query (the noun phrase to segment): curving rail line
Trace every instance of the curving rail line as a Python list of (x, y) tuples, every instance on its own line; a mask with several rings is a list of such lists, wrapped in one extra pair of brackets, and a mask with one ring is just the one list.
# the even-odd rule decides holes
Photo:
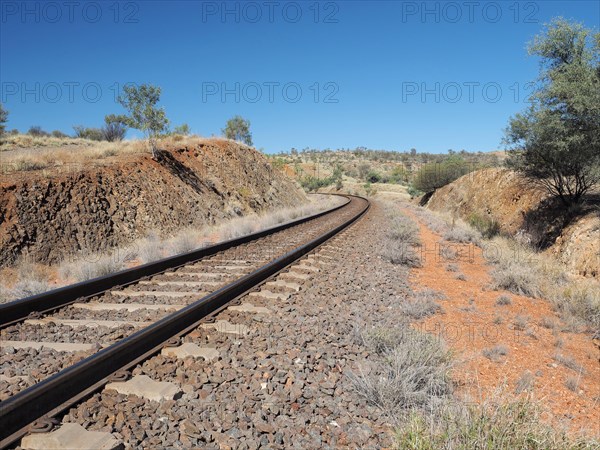
[(324, 212), (246, 236), (209, 247), (147, 264), (111, 275), (80, 283), (0, 306), (0, 327), (5, 327), (24, 320), (32, 314), (39, 315), (139, 281), (143, 279), (191, 264), (209, 256), (246, 244), (305, 223), (320, 217), (346, 212), (342, 222), (318, 236), (279, 257), (173, 313), (86, 358), (79, 362), (0, 402), (0, 447), (3, 448), (13, 443), (35, 427), (34, 422), (51, 417), (63, 411), (100, 388), (114, 377), (115, 373), (128, 369), (169, 345), (176, 339), (190, 331), (203, 321), (211, 321), (210, 316), (223, 309), (226, 305), (270, 279), (291, 264), (309, 253), (359, 219), (369, 208), (369, 202), (364, 198), (353, 196), (345, 196), (348, 200), (341, 205)]

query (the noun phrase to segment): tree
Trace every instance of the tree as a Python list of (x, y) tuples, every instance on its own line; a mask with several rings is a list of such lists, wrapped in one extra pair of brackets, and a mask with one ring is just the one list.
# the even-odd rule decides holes
[(119, 141), (123, 140), (127, 132), (127, 128), (128, 118), (123, 115), (119, 115), (111, 114), (104, 117), (105, 124), (101, 130), (102, 131), (103, 139), (110, 142)]
[(178, 134), (186, 136), (190, 134), (190, 128), (188, 124), (186, 123), (182, 124), (182, 125), (175, 127), (174, 132), (176, 134)]
[(69, 136), (59, 130), (55, 130), (53, 131), (52, 131), (51, 135), (56, 138), (66, 138)]
[(580, 203), (584, 194), (600, 182), (600, 33), (594, 34), (580, 24), (557, 18), (547, 26), (545, 32), (537, 36), (529, 46), (529, 53), (541, 57), (540, 75), (528, 109), (511, 118), (504, 139), (509, 151), (508, 165), (523, 174), (530, 180), (546, 189), (553, 196), (557, 196), (566, 207)]
[(1, 138), (4, 134), (5, 130), (5, 124), (7, 123), (8, 119), (8, 111), (4, 108), (2, 104), (0, 102), (0, 136)]
[(85, 127), (81, 125), (73, 126), (75, 133), (75, 137), (85, 139), (96, 141), (100, 141), (104, 140), (104, 135), (102, 129), (98, 128)]
[(42, 126), (31, 126), (27, 133), (28, 134), (32, 136), (37, 137), (47, 136), (50, 134), (49, 133), (45, 131), (40, 127)]
[(416, 174), (412, 182), (413, 188), (424, 193), (430, 193), (446, 185), (471, 171), (471, 166), (459, 156), (453, 155), (438, 163), (429, 163), (422, 166)]
[(227, 121), (226, 127), (222, 131), (223, 135), (229, 139), (230, 139), (242, 142), (249, 146), (253, 146), (252, 140), (252, 136), (250, 130), (250, 121), (243, 119), (241, 116), (237, 115)]
[(123, 95), (118, 96), (118, 101), (128, 112), (127, 121), (127, 125), (143, 132), (148, 142), (152, 155), (153, 159), (157, 159), (157, 139), (160, 134), (167, 131), (169, 122), (163, 109), (156, 106), (160, 99), (161, 88), (151, 85), (143, 84), (139, 86), (125, 86), (123, 89)]

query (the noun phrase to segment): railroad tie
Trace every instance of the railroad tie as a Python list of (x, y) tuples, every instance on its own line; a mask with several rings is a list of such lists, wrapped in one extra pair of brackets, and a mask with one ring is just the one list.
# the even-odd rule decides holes
[(172, 305), (166, 304), (151, 304), (129, 303), (108, 303), (91, 302), (87, 303), (74, 303), (72, 307), (80, 309), (84, 309), (92, 311), (103, 311), (107, 310), (114, 311), (125, 309), (130, 312), (144, 309), (151, 310), (156, 310), (175, 311), (183, 308), (187, 305), (182, 305), (176, 304)]
[(219, 357), (220, 355), (219, 351), (211, 347), (201, 347), (191, 342), (186, 342), (177, 347), (166, 347), (162, 349), (161, 354), (165, 356), (172, 357), (179, 359), (183, 359), (187, 357), (202, 358), (206, 361), (210, 361)]
[[(197, 291), (196, 292), (184, 291), (185, 292), (173, 291), (138, 291), (124, 290), (122, 291), (110, 291), (110, 294), (116, 296), (139, 297), (145, 296), (152, 297), (165, 297), (174, 298), (189, 297), (191, 296), (196, 297), (202, 293)], [(219, 285), (221, 283), (214, 283), (215, 285)], [(205, 283), (209, 285), (209, 282)]]
[(311, 278), (310, 274), (303, 273), (294, 271), (295, 270), (290, 270), (289, 272), (281, 273), (278, 278), (290, 279), (302, 282), (307, 280)]
[(165, 280), (167, 281), (157, 280), (144, 280), (139, 282), (140, 285), (168, 286), (200, 287), (213, 286), (223, 284), (218, 282), (212, 281), (173, 281)]
[(109, 328), (117, 328), (123, 326), (132, 326), (138, 328), (144, 327), (152, 324), (152, 322), (117, 321), (103, 320), (95, 320), (87, 319), (83, 320), (67, 319), (59, 319), (48, 317), (49, 318), (37, 319), (27, 319), (24, 323), (32, 325), (40, 325), (44, 326), (50, 323), (54, 323), (58, 325), (65, 325), (73, 327), (79, 327), (81, 326), (89, 328), (95, 328), (101, 326)]
[(204, 323), (200, 326), (205, 329), (213, 329), (220, 333), (239, 335), (244, 335), (249, 333), (249, 329), (246, 325), (240, 324), (234, 324), (229, 322), (225, 320), (218, 320), (213, 323)]
[(22, 448), (32, 450), (65, 449), (86, 449), (109, 450), (115, 450), (123, 448), (123, 443), (115, 438), (110, 432), (89, 431), (77, 423), (64, 423), (57, 430), (46, 433), (32, 433), (22, 438), (21, 445)]
[(290, 297), (290, 293), (274, 292), (262, 289), (264, 290), (252, 292), (248, 295), (251, 297), (257, 297), (262, 298), (268, 300), (286, 300)]
[(301, 288), (300, 284), (278, 279), (278, 280), (267, 282), (264, 286), (268, 288), (272, 288), (275, 290), (281, 290), (291, 292), (298, 292)]
[(245, 302), (240, 305), (236, 305), (228, 307), (229, 310), (240, 312), (244, 312), (258, 314), (267, 314), (272, 311), (265, 307), (256, 306), (251, 303)]
[(120, 393), (126, 395), (131, 394), (159, 402), (162, 400), (173, 400), (179, 397), (182, 392), (181, 388), (175, 384), (170, 382), (164, 382), (156, 381), (145, 375), (137, 375), (129, 380), (121, 382), (122, 381), (108, 383), (104, 390), (115, 390)]
[(11, 347), (15, 349), (22, 349), (29, 348), (38, 350), (45, 348), (61, 352), (67, 352), (88, 351), (95, 348), (97, 344), (75, 343), (49, 342), (27, 341), (10, 341), (4, 340), (0, 342), (0, 348), (4, 348)]

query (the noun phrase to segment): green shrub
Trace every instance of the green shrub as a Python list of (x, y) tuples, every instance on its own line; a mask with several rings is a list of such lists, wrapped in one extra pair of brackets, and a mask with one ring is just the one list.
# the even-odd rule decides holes
[(366, 181), (370, 183), (378, 183), (382, 181), (382, 176), (378, 173), (374, 171), (370, 171), (366, 176)]
[(480, 232), (484, 238), (492, 238), (500, 233), (500, 224), (495, 219), (479, 215), (475, 213), (469, 214), (468, 223)]
[(433, 192), (437, 189), (446, 185), (473, 170), (473, 167), (461, 158), (459, 156), (453, 155), (440, 162), (424, 164), (416, 174), (412, 182), (415, 189), (426, 193)]
[(75, 136), (79, 138), (87, 139), (89, 140), (100, 141), (104, 140), (104, 135), (102, 130), (98, 128), (92, 128), (86, 127), (79, 125), (73, 127), (75, 132)]

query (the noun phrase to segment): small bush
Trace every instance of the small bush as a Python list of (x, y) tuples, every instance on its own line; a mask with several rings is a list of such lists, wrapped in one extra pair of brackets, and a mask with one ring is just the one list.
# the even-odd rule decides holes
[(465, 275), (461, 273), (455, 276), (455, 279), (462, 281), (466, 281), (467, 279)]
[(422, 192), (429, 193), (452, 182), (462, 176), (470, 172), (473, 168), (461, 158), (457, 156), (450, 156), (441, 162), (429, 163), (422, 166), (415, 175), (412, 184), (415, 188)]
[(52, 137), (59, 138), (68, 138), (69, 136), (62, 132), (58, 130), (55, 130), (51, 132)]
[(458, 265), (453, 263), (451, 263), (446, 265), (446, 270), (450, 272), (458, 272), (460, 269)]
[(382, 257), (393, 264), (401, 265), (412, 268), (422, 267), (421, 258), (414, 250), (412, 245), (407, 243), (398, 243), (388, 238), (383, 243), (383, 247), (381, 253)]
[(522, 295), (534, 298), (539, 298), (543, 294), (540, 285), (541, 279), (540, 275), (536, 273), (533, 267), (520, 264), (515, 261), (507, 261), (497, 267), (492, 273), (493, 282), (490, 287), (495, 290), (507, 290), (516, 294)]
[(49, 133), (45, 131), (39, 126), (33, 126), (28, 130), (27, 134), (32, 135), (30, 136), (38, 137), (49, 136)]
[(513, 326), (515, 330), (522, 331), (526, 330), (529, 322), (529, 318), (521, 315), (517, 315), (514, 320), (513, 322)]
[(505, 356), (508, 354), (508, 348), (504, 345), (496, 345), (496, 346), (489, 348), (483, 350), (482, 352), (483, 356), (491, 360), (492, 361), (496, 361), (500, 359), (500, 357)]
[(497, 299), (495, 303), (500, 306), (504, 306), (512, 304), (512, 300), (511, 300), (510, 296), (502, 294)]
[(469, 224), (475, 228), (483, 237), (488, 239), (492, 238), (500, 233), (500, 224), (496, 220), (473, 213), (469, 217)]
[(480, 235), (473, 230), (465, 228), (454, 227), (450, 229), (444, 233), (443, 238), (448, 241), (452, 242), (463, 243), (472, 243), (477, 244), (480, 240)]
[(457, 251), (451, 246), (447, 245), (441, 245), (439, 251), (439, 253), (443, 260), (452, 261), (456, 260), (458, 255)]
[(371, 171), (366, 175), (365, 180), (370, 183), (378, 183), (382, 181), (382, 176), (378, 173), (374, 171)]
[(569, 377), (565, 382), (565, 386), (570, 390), (576, 393), (579, 389), (580, 380), (579, 377)]
[(75, 132), (75, 136), (78, 138), (87, 139), (96, 141), (100, 141), (104, 140), (104, 135), (102, 130), (98, 128), (90, 128), (79, 125), (73, 127)]
[(147, 263), (159, 260), (163, 258), (163, 251), (162, 244), (156, 239), (150, 238), (149, 240), (141, 243), (138, 249), (138, 255), (140, 259), (143, 263)]
[(436, 314), (442, 310), (441, 306), (430, 298), (416, 298), (403, 301), (400, 307), (401, 312), (412, 319), (417, 320)]
[(579, 364), (575, 359), (569, 356), (566, 356), (560, 353), (556, 353), (553, 358), (560, 364), (581, 374), (585, 372), (584, 367)]
[(407, 243), (411, 243), (415, 244), (419, 243), (419, 230), (417, 225), (407, 217), (397, 214), (389, 218), (389, 229), (386, 234), (391, 239)]
[(119, 255), (100, 255), (91, 260), (92, 258), (88, 256), (88, 260), (84, 260), (71, 264), (64, 265), (61, 269), (61, 275), (66, 278), (73, 278), (77, 281), (85, 281), (111, 274), (122, 270), (125, 266), (124, 258)]
[(385, 413), (392, 417), (396, 417), (404, 411), (413, 408), (431, 408), (453, 391), (448, 376), (451, 365), (451, 355), (434, 336), (411, 329), (408, 325), (398, 330), (393, 332), (376, 329), (366, 334), (365, 342), (369, 345), (377, 345), (373, 349), (384, 356), (377, 367), (369, 373), (351, 374), (349, 377), (357, 393), (367, 399), (368, 402), (378, 407)]
[(190, 252), (198, 248), (198, 244), (195, 237), (188, 233), (184, 233), (174, 238), (171, 242), (171, 247), (173, 251), (173, 254), (181, 254)]
[(534, 386), (534, 378), (533, 374), (529, 371), (525, 371), (516, 382), (515, 391), (516, 395), (526, 391), (530, 393)]
[(22, 279), (18, 281), (15, 285), (10, 291), (10, 296), (15, 299), (20, 299), (39, 294), (50, 290), (50, 286), (47, 281), (39, 280), (41, 279)]

